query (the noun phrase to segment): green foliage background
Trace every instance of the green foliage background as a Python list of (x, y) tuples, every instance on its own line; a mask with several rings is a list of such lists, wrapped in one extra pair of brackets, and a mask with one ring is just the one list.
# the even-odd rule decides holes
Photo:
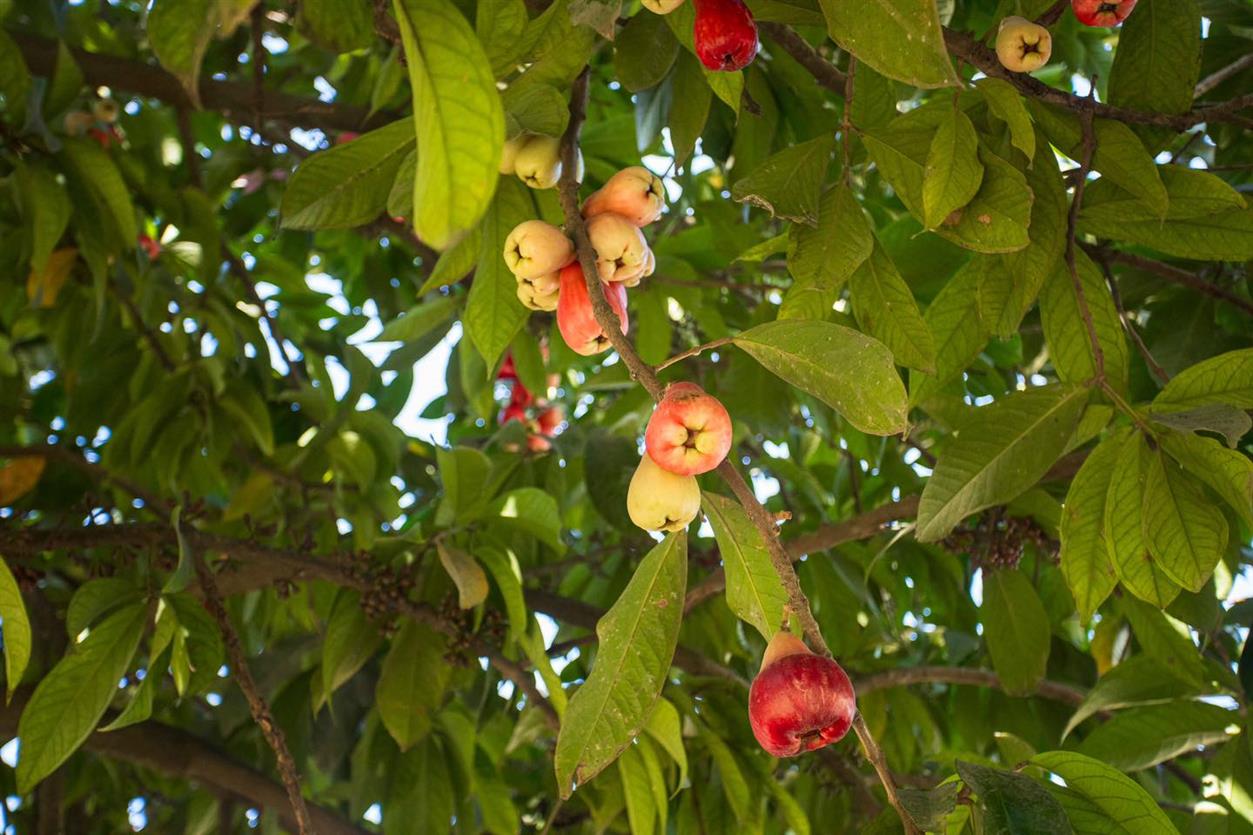
[[(564, 221), (557, 196), (496, 173), (505, 138), (565, 133), (577, 78), (588, 68), (583, 195), (640, 159), (666, 178), (671, 208), (647, 233), (658, 270), (630, 293), (631, 343), (646, 364), (719, 340), (660, 376), (697, 381), (726, 404), (736, 423), (732, 459), (773, 514), (824, 637), (857, 686), (860, 708), (917, 827), (942, 833), (1241, 833), (1253, 830), (1248, 578), (1253, 520), (1253, 357), (1250, 6), (1245, 0), (1143, 0), (1121, 29), (1085, 29), (1058, 3), (1053, 62), (1033, 80), (1001, 72), (985, 40), (1005, 14), (1048, 15), (1047, 0), (751, 0), (764, 48), (744, 72), (707, 73), (691, 51), (692, 3), (660, 18), (630, 0), (299, 0), (161, 0), (154, 3), (0, 0), (0, 443), (0, 603), (8, 700), (0, 725), (21, 752), (0, 774), (13, 831), (297, 832), (282, 779), (297, 774), (315, 832), (896, 832), (904, 825), (854, 739), (792, 761), (765, 756), (748, 730), (745, 691), (788, 600), (759, 530), (713, 474), (703, 477), (705, 523), (656, 543), (629, 523), (623, 503), (651, 402), (619, 357), (579, 357), (563, 345), (552, 316), (524, 309), (499, 252), (520, 220)], [(564, 409), (568, 419), (545, 453), (528, 451), (524, 427), (496, 420), (510, 390), (496, 372), (509, 354), (525, 387)], [(105, 94), (124, 106), (115, 128), (89, 113)], [(271, 724), (290, 753), (274, 755)]]

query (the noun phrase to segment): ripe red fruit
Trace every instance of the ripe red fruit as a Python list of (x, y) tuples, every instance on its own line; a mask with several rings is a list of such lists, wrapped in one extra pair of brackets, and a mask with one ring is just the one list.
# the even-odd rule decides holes
[(697, 56), (707, 68), (717, 71), (735, 71), (746, 67), (755, 57), (758, 47), (758, 32), (751, 13), (741, 0), (695, 0), (694, 46)]
[[(557, 313), (557, 321), (560, 332), (569, 347), (577, 353), (586, 356), (598, 354), (609, 348), (611, 343), (596, 320), (581, 266), (576, 262), (565, 266), (560, 273), (560, 292)], [(626, 306), (626, 290), (620, 283), (602, 284), (610, 306), (618, 316), (621, 331), (624, 335), (628, 329), (628, 316)]]
[(732, 424), (729, 414), (721, 402), (693, 383), (683, 382), (670, 385), (650, 419), (645, 434), (646, 453), (663, 469), (679, 475), (697, 475), (714, 470), (726, 457), (732, 444)]
[(512, 389), (510, 401), (510, 405), (524, 408), (532, 404), (534, 397), (532, 393), (519, 381), (515, 380)]
[(513, 419), (523, 423), (527, 423), (526, 411), (524, 406), (512, 402), (498, 415), (498, 423), (503, 426)]
[(517, 375), (512, 354), (506, 354), (497, 375), (497, 380), (517, 380)]
[(1071, 0), (1074, 12), (1079, 21), (1085, 25), (1090, 26), (1106, 27), (1119, 25), (1128, 17), (1136, 6), (1137, 0)]
[(564, 410), (558, 405), (554, 405), (540, 413), (537, 418), (538, 427), (541, 434), (545, 436), (552, 437), (556, 435), (557, 431), (564, 419)]
[(779, 632), (772, 639), (764, 655), (761, 669), (751, 685), (749, 697), (749, 720), (756, 739), (767, 752), (776, 757), (789, 757), (821, 748), (842, 738), (850, 728), (856, 709), (855, 695), (849, 677), (834, 660), (813, 654), (800, 639), (788, 632)]
[(139, 246), (146, 254), (150, 261), (154, 261), (160, 256), (162, 249), (160, 244), (148, 235), (144, 234), (140, 234), (137, 241)]

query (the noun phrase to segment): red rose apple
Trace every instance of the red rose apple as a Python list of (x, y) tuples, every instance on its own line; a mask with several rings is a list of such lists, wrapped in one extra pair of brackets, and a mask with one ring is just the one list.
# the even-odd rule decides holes
[[(559, 331), (569, 347), (577, 353), (586, 356), (598, 354), (609, 348), (611, 343), (596, 320), (581, 266), (575, 262), (563, 268), (560, 274), (560, 291), (557, 315)], [(610, 306), (618, 316), (621, 332), (625, 334), (628, 329), (628, 316), (626, 306), (626, 290), (620, 283), (602, 284)]]
[(1136, 6), (1137, 0), (1071, 0), (1074, 12), (1079, 21), (1085, 25), (1090, 26), (1106, 27), (1119, 25), (1128, 17)]
[(856, 711), (855, 695), (849, 677), (834, 660), (813, 654), (800, 639), (788, 632), (779, 632), (772, 639), (764, 655), (761, 669), (751, 685), (749, 697), (749, 720), (756, 739), (767, 752), (776, 757), (790, 757), (823, 747), (842, 738), (849, 729)]
[(732, 426), (730, 416), (721, 402), (706, 393), (697, 384), (684, 382), (670, 385), (649, 421), (645, 435), (647, 454), (663, 469), (679, 475), (698, 475), (715, 469), (727, 456), (732, 443)]
[(695, 21), (693, 33), (695, 50), (698, 57), (707, 68), (717, 71), (738, 71), (751, 63), (758, 49), (758, 37), (756, 25), (750, 12), (741, 0), (695, 0)]

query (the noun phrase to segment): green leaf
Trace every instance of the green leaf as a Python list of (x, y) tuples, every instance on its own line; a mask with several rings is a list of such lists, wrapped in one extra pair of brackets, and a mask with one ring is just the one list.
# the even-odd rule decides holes
[(49, 258), (65, 231), (71, 215), (71, 205), (65, 190), (56, 180), (55, 175), (44, 165), (32, 161), (28, 163), (19, 162), (14, 169), (14, 177), (24, 217), (30, 229), (31, 243), (30, 268), (32, 272), (41, 273), (46, 269)]
[(439, 296), (431, 300), (411, 308), (400, 317), (389, 322), (373, 341), (378, 342), (398, 341), (403, 342), (414, 342), (449, 320), (455, 314), (457, 307), (457, 299), (452, 296)]
[(429, 627), (409, 619), (397, 634), (383, 663), (377, 684), (375, 697), (382, 722), (401, 750), (407, 750), (429, 733), (432, 725), (431, 716), (443, 702), (451, 671), (444, 659), (446, 638)]
[(1089, 391), (1072, 385), (1052, 385), (1018, 392), (979, 409), (961, 428), (957, 436), (944, 450), (920, 498), (917, 535), (920, 541), (929, 542), (945, 538), (961, 520), (982, 509), (1007, 502), (1034, 485), (1063, 453), (1084, 409)]
[(1097, 806), (1116, 823), (1129, 825), (1128, 831), (1141, 835), (1177, 835), (1177, 830), (1151, 796), (1138, 784), (1109, 765), (1078, 753), (1067, 751), (1055, 751), (1038, 754), (1032, 758), (1032, 762), (1062, 778), (1070, 789), (1080, 794)]
[(927, 831), (946, 831), (948, 817), (956, 808), (960, 785), (956, 780), (943, 783), (929, 790), (900, 787), (897, 790), (901, 804), (918, 826)]
[[(1093, 129), (1096, 145), (1092, 166), (1116, 185), (1137, 196), (1158, 220), (1166, 217), (1169, 204), (1167, 190), (1158, 171), (1159, 167), (1140, 139), (1127, 125), (1117, 121), (1099, 118), (1094, 120)], [(1053, 144), (1074, 161), (1082, 156), (1082, 128), (1077, 115), (1031, 99), (1027, 101), (1035, 120)]]
[(560, 509), (555, 498), (541, 489), (534, 487), (522, 487), (509, 491), (497, 499), (489, 510), (490, 515), (496, 518), (496, 525), (510, 531), (519, 531), (533, 536), (561, 553), (566, 548), (560, 537), (561, 527)]
[(481, 546), (476, 549), (479, 561), (483, 563), (493, 578), (503, 600), (510, 625), (509, 641), (522, 641), (528, 627), (529, 619), (522, 588), (522, 576), (517, 557), (512, 550), (491, 546)]
[(834, 147), (834, 139), (830, 134), (809, 141), (791, 146), (768, 158), (746, 176), (736, 182), (732, 190), (732, 199), (738, 202), (746, 202), (765, 210), (775, 217), (816, 227), (819, 217), (819, 198)]
[(871, 434), (888, 435), (903, 431), (907, 424), (907, 400), (904, 386), (896, 372), (891, 353), (882, 343), (852, 329), (820, 321), (795, 320), (762, 324), (741, 333), (733, 339), (735, 344), (780, 378), (828, 404), (860, 430)]
[[(148, 720), (152, 714), (156, 686), (159, 676), (152, 672), (141, 681), (135, 689), (135, 692), (123, 710), (109, 723), (99, 728), (99, 732), (104, 733), (119, 730)], [(166, 657), (163, 655), (150, 664), (150, 671), (166, 669)]]
[(957, 760), (955, 765), (958, 776), (978, 795), (983, 814), (983, 831), (990, 833), (1018, 833), (1036, 835), (1071, 835), (1072, 829), (1062, 808), (1046, 789), (1033, 779), (1017, 773), (999, 770)]
[(979, 190), (984, 174), (979, 158), (979, 138), (969, 117), (955, 105), (946, 111), (932, 140), (925, 165), (923, 187), (924, 224), (929, 230), (940, 226), (951, 213), (967, 205)]
[(705, 78), (702, 65), (689, 51), (681, 51), (678, 56), (673, 81), (673, 95), (667, 120), (670, 130), (676, 166), (684, 166), (694, 152), (696, 142), (700, 137), (708, 120), (712, 102), (713, 93)]
[(485, 572), (473, 557), (460, 549), (446, 544), (442, 540), (437, 543), (437, 552), (442, 565), (458, 589), (459, 605), (461, 609), (469, 609), (479, 605), (486, 599), (489, 590)]
[(1043, 677), (1047, 666), (1051, 636), (1049, 618), (1034, 587), (1026, 576), (1013, 568), (983, 573), (983, 600), (981, 611), (984, 633), (995, 669), (1007, 694), (1029, 696)]
[[(1176, 165), (1161, 165), (1157, 169), (1169, 197), (1169, 205), (1166, 220), (1182, 220), (1199, 218), (1224, 212), (1231, 209), (1244, 209), (1248, 205), (1243, 196), (1224, 180), (1213, 174)], [(1140, 198), (1109, 180), (1102, 178), (1092, 182), (1086, 190), (1080, 218), (1087, 223), (1101, 225), (1135, 222), (1161, 227), (1161, 218)]]
[(67, 634), (72, 641), (78, 640), (79, 635), (103, 616), (121, 606), (137, 603), (141, 598), (141, 594), (134, 581), (117, 577), (108, 577), (89, 580), (78, 587), (71, 598), (66, 611), (65, 619)]
[(991, 263), (987, 259), (971, 258), (943, 287), (928, 307), (925, 316), (926, 324), (936, 343), (934, 375), (910, 372), (910, 403), (915, 404), (921, 402), (936, 391), (958, 377), (977, 357), (987, 342), (989, 335), (979, 314), (977, 289)]
[(1121, 662), (1105, 673), (1089, 691), (1069, 721), (1063, 733), (1063, 739), (1085, 720), (1099, 713), (1134, 706), (1163, 703), (1189, 696), (1201, 695), (1201, 688), (1183, 678), (1179, 678), (1163, 667), (1160, 659), (1150, 655), (1136, 655)]
[(627, 91), (636, 92), (656, 86), (663, 80), (673, 65), (679, 53), (679, 44), (661, 15), (644, 12), (635, 14), (619, 32), (614, 43), (614, 64), (618, 80)]
[(337, 593), (327, 620), (322, 643), (321, 666), (321, 688), (314, 706), (315, 714), (323, 703), (329, 703), (334, 692), (353, 677), (376, 652), (383, 641), (378, 629), (368, 620), (362, 608), (361, 594), (357, 591), (340, 588)]
[(213, 36), (217, 21), (217, 9), (214, 0), (157, 0), (147, 15), (146, 35), (153, 52), (162, 66), (180, 80), (193, 104), (199, 107), (199, 77), (202, 59)]
[(267, 457), (274, 455), (274, 443), (273, 430), (267, 404), (255, 387), (236, 381), (229, 385), (226, 395), (219, 401), (219, 405), (235, 420), (237, 426), (250, 436), (261, 454)]
[(62, 764), (90, 735), (105, 712), (130, 664), (143, 633), (148, 611), (147, 604), (137, 603), (128, 606), (109, 616), (80, 643), (72, 648), (39, 683), (22, 713), (18, 727), (22, 748), (17, 768), (18, 793), (25, 794)]
[(418, 154), (414, 183), (414, 228), (419, 238), (438, 250), (446, 249), (474, 227), (488, 209), (499, 178), (497, 171), (504, 140), (504, 116), (492, 69), (475, 33), (451, 0), (394, 0), (394, 10), (402, 36), (411, 85)]
[(1193, 93), (1201, 70), (1201, 10), (1197, 0), (1143, 0), (1121, 28), (1108, 83), (1108, 99), (1111, 105), (1142, 111), (1177, 114), (1187, 112), (1192, 105)]
[(482, 223), (482, 244), (463, 319), (468, 335), (488, 367), (492, 367), (526, 320), (528, 311), (517, 298), (517, 282), (507, 267), (502, 256), (506, 238), (516, 225), (534, 217), (534, 206), (527, 187), (515, 177), (501, 178), (500, 187)]
[(482, 513), (492, 496), (484, 495), (491, 464), (485, 453), (471, 447), (457, 447), (450, 450), (437, 449), (436, 456), (443, 488), (443, 496), (435, 516), (436, 526), (446, 527), (472, 519)]
[(627, 746), (617, 761), (617, 767), (622, 783), (627, 813), (627, 819), (631, 832), (643, 835), (652, 835), (655, 831), (658, 810), (654, 800), (643, 758), (635, 746)]
[[(440, 255), (426, 280), (418, 292), (419, 297), (429, 292), (459, 282), (475, 270), (482, 252), (482, 226), (467, 235)], [(404, 177), (403, 170), (399, 176)]]
[(860, 327), (887, 346), (899, 364), (929, 373), (934, 372), (936, 366), (934, 338), (920, 311), (909, 287), (886, 251), (876, 242), (870, 257), (851, 275), (849, 291), (854, 314)]
[(820, 199), (817, 225), (813, 227), (802, 224), (792, 224), (788, 232), (787, 245), (788, 267), (796, 282), (812, 282), (822, 289), (830, 291), (838, 290), (870, 256), (874, 248), (873, 234), (860, 205), (849, 187), (839, 184), (826, 191)]
[(703, 492), (703, 507), (713, 529), (726, 575), (726, 601), (737, 617), (755, 627), (768, 642), (782, 625), (787, 595), (775, 571), (765, 541), (737, 502), (716, 494)]
[(682, 720), (675, 706), (663, 696), (657, 700), (656, 706), (649, 718), (645, 728), (647, 734), (667, 752), (679, 767), (679, 779), (677, 783), (681, 786), (687, 784), (688, 762), (682, 732)]
[(987, 103), (991, 112), (1009, 127), (1012, 144), (1023, 152), (1028, 159), (1035, 159), (1037, 145), (1034, 127), (1022, 96), (1012, 84), (1001, 78), (984, 77), (975, 82), (975, 87)]
[(1253, 409), (1253, 347), (1222, 354), (1205, 360), (1182, 371), (1171, 380), (1153, 401), (1153, 408), (1170, 410), (1194, 407), (1215, 403), (1227, 404), (1242, 409)]
[(564, 132), (569, 120), (569, 110), (565, 94), (549, 84), (532, 84), (519, 87), (511, 87), (502, 94), (502, 101), (505, 111), (507, 134), (511, 139), (523, 133), (540, 134), (559, 138)]
[(1130, 623), (1137, 641), (1143, 652), (1156, 659), (1163, 672), (1199, 685), (1207, 680), (1208, 674), (1187, 625), (1166, 614), (1157, 607), (1128, 596), (1122, 596), (1118, 601), (1120, 610)]
[(1149, 455), (1144, 496), (1144, 534), (1149, 553), (1167, 576), (1186, 589), (1198, 593), (1205, 584), (1227, 548), (1228, 528), (1225, 516), (1205, 495), (1200, 486), (1175, 463), (1158, 450)]
[(1077, 605), (1081, 621), (1086, 624), (1118, 583), (1105, 534), (1105, 509), (1112, 472), (1119, 455), (1124, 436), (1114, 435), (1098, 444), (1088, 457), (1074, 478), (1066, 495), (1060, 529), (1060, 567)]
[(1083, 754), (1122, 771), (1138, 771), (1187, 753), (1201, 746), (1212, 746), (1229, 740), (1227, 727), (1240, 724), (1239, 714), (1218, 706), (1196, 701), (1180, 700), (1168, 703), (1128, 709), (1095, 727), (1079, 748)]
[(529, 40), (527, 34), (529, 20), (525, 0), (484, 0), (477, 5), (475, 18), (476, 32), (496, 78), (502, 78), (514, 70), (522, 57), (534, 44), (535, 37), (538, 33), (533, 31)]
[(194, 575), (194, 561), (196, 557), (184, 532), (181, 523), (182, 505), (176, 505), (171, 513), (170, 523), (175, 533), (178, 549), (178, 559), (175, 570), (171, 573), (162, 589), (162, 594), (176, 594), (185, 590), (190, 583)]
[(1150, 555), (1144, 533), (1144, 494), (1149, 452), (1142, 435), (1135, 431), (1123, 441), (1112, 471), (1104, 511), (1105, 537), (1116, 573), (1125, 588), (1141, 599), (1164, 609), (1177, 595), (1180, 588), (1162, 572)]
[(830, 36), (859, 60), (885, 75), (915, 87), (928, 88), (954, 86), (959, 83), (944, 43), (940, 22), (934, 0), (872, 0), (866, 3), (852, 4), (838, 0), (820, 0)]
[(75, 215), (79, 220), (84, 212), (94, 212), (114, 235), (114, 243), (119, 251), (133, 246), (139, 234), (135, 216), (135, 209), (130, 196), (130, 191), (113, 159), (93, 142), (79, 139), (65, 139), (59, 158), (67, 168), (67, 176), (79, 185), (90, 205), (75, 204)]
[(373, 43), (375, 35), (373, 15), (369, 6), (356, 0), (302, 0), (296, 20), (297, 27), (301, 33), (323, 48), (333, 52), (342, 53), (367, 48)]
[(1162, 448), (1194, 476), (1202, 480), (1243, 518), (1249, 526), (1253, 528), (1253, 460), (1239, 451), (1224, 448), (1218, 441), (1189, 434), (1167, 432), (1158, 437)]
[(24, 122), (31, 80), (30, 74), (19, 48), (6, 31), (0, 30), (0, 93), (4, 98), (6, 112), (11, 114), (10, 123), (20, 128)]
[(280, 210), (282, 227), (292, 229), (353, 228), (378, 219), (387, 207), (388, 196), (403, 161), (414, 148), (413, 119), (406, 118), (365, 134), (351, 141), (312, 155), (297, 168), (283, 192)]
[(686, 533), (670, 534), (643, 559), (622, 594), (597, 626), (599, 649), (591, 672), (571, 700), (560, 727), (555, 756), (555, 772), (561, 797), (569, 797), (573, 790), (572, 780), (582, 786), (615, 760), (647, 723), (665, 680), (677, 642), (686, 586), (687, 564)]
[(701, 727), (701, 736), (718, 771), (725, 797), (736, 819), (742, 821), (748, 819), (752, 798), (749, 787), (739, 763), (731, 749), (720, 735), (709, 729)]
[[(1058, 376), (1063, 381), (1079, 384), (1092, 379), (1096, 376), (1096, 361), (1087, 327), (1083, 318), (1074, 283), (1066, 263), (1062, 258), (1042, 287), (1039, 300), (1041, 320), (1051, 359)], [(1121, 320), (1104, 277), (1096, 264), (1081, 251), (1075, 251), (1076, 271), (1103, 355), (1106, 378), (1117, 390), (1125, 390), (1128, 383), (1130, 355)]]
[(6, 689), (6, 702), (11, 699), (24, 674), (30, 659), (32, 644), (32, 631), (20, 588), (5, 560), (0, 557), (0, 633), (3, 637)]
[(1152, 412), (1148, 417), (1155, 423), (1187, 433), (1202, 432), (1211, 432), (1224, 436), (1230, 449), (1237, 448), (1241, 439), (1253, 428), (1253, 419), (1247, 411), (1227, 404), (1214, 403), (1180, 411)]

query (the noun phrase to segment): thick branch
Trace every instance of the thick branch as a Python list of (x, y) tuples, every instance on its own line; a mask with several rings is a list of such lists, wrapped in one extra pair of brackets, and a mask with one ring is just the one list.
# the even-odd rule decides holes
[(845, 74), (823, 56), (792, 28), (784, 24), (769, 22), (760, 22), (757, 27), (808, 71), (820, 85), (842, 96), (844, 95), (846, 81)]
[[(903, 667), (864, 677), (855, 681), (855, 690), (859, 695), (880, 690), (919, 684), (967, 685), (997, 689), (1004, 689), (1000, 679), (994, 672), (971, 668), (933, 666)], [(1037, 685), (1036, 695), (1076, 707), (1084, 701), (1085, 693), (1081, 689), (1062, 683), (1044, 680)]]
[[(234, 121), (247, 125), (256, 118), (259, 107), (261, 119), (298, 127), (328, 131), (360, 131), (377, 127), (397, 118), (395, 114), (379, 112), (370, 117), (366, 108), (325, 102), (313, 97), (297, 96), (263, 88), (259, 90), (251, 83), (224, 81), (202, 78), (200, 82), (200, 99), (205, 109), (225, 113)], [(144, 62), (72, 48), (71, 52), (89, 86), (104, 86), (163, 101), (176, 108), (195, 109), (182, 84), (174, 75), (156, 66)], [(49, 76), (53, 71), (58, 50), (57, 41), (25, 33), (9, 31), (21, 50), (27, 64), (34, 74)]]
[(1197, 291), (1233, 305), (1247, 315), (1253, 316), (1253, 301), (1243, 297), (1222, 286), (1209, 281), (1193, 273), (1166, 263), (1130, 253), (1117, 250), (1090, 246), (1084, 246), (1085, 251), (1095, 259), (1107, 263), (1118, 263), (1137, 268), (1171, 282)]

